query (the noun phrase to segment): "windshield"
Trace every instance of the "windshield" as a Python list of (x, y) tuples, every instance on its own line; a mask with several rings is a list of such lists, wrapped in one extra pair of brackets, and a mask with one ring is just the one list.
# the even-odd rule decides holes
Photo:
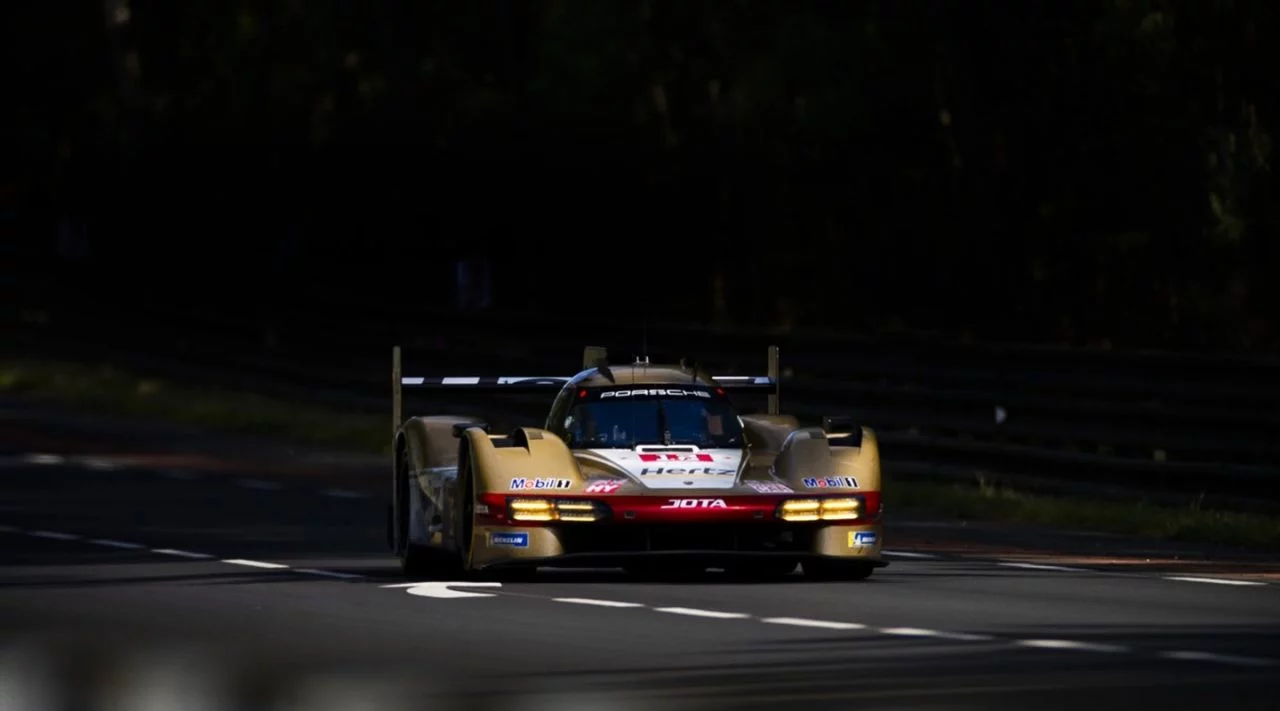
[(645, 389), (582, 390), (563, 425), (570, 448), (633, 448), (638, 445), (692, 445), (702, 448), (739, 448), (742, 442), (742, 428), (735, 410), (722, 395), (705, 388), (658, 387)]

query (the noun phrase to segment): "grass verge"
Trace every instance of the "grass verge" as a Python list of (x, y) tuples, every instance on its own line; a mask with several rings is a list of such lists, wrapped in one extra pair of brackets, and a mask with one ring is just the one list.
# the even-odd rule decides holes
[(1207, 543), (1275, 549), (1280, 546), (1280, 517), (1251, 513), (1198, 508), (1193, 505), (1178, 507), (1141, 501), (1117, 501), (1058, 495), (1049, 496), (978, 483), (947, 483), (895, 480), (888, 478), (884, 485), (886, 498), (895, 508), (926, 512), (943, 517), (981, 521), (1034, 524), (1067, 529), (1131, 535), (1158, 540)]
[(389, 418), (289, 403), (253, 393), (207, 388), (129, 373), (109, 366), (86, 366), (77, 364), (0, 360), (0, 394), (32, 396), (98, 412), (139, 416), (236, 433), (274, 436), (298, 442), (375, 452), (388, 448)]
[[(144, 416), (228, 432), (270, 435), (306, 443), (374, 452), (388, 449), (386, 416), (345, 412), (284, 402), (257, 394), (204, 388), (129, 373), (112, 367), (39, 362), (0, 361), (0, 394), (25, 394), (101, 412)], [(1280, 545), (1280, 517), (1188, 507), (1178, 508), (1141, 502), (1123, 502), (1030, 494), (1002, 487), (888, 479), (884, 487), (895, 508), (961, 519), (1032, 524), (1140, 536), (1154, 539), (1274, 548)]]

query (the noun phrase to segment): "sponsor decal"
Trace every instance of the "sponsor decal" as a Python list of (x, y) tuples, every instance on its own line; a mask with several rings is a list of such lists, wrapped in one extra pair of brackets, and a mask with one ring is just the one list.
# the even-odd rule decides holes
[(790, 487), (780, 482), (770, 481), (745, 481), (747, 486), (760, 493), (794, 493)]
[(722, 499), (704, 499), (670, 499), (660, 508), (667, 509), (702, 508), (727, 508), (726, 502)]
[(501, 533), (495, 532), (490, 534), (489, 542), (491, 546), (498, 547), (525, 548), (529, 547), (529, 534), (526, 532), (505, 532)]
[(645, 467), (640, 470), (639, 476), (664, 475), (731, 475), (736, 473), (736, 469), (710, 467), (688, 468), (657, 467), (653, 468)]
[(803, 478), (802, 482), (805, 487), (812, 488), (858, 488), (857, 478), (845, 476), (840, 477)]
[(611, 494), (616, 492), (622, 485), (622, 481), (612, 480), (590, 482), (585, 489), (585, 493)]
[(681, 452), (673, 453), (642, 453), (638, 455), (640, 461), (647, 462), (711, 462), (715, 460), (712, 455), (703, 453)]
[(634, 397), (654, 396), (711, 398), (710, 392), (701, 390), (667, 389), (652, 389), (612, 390), (601, 393), (600, 399), (611, 399)]
[(874, 545), (877, 541), (877, 534), (874, 532), (849, 532), (848, 537), (848, 543), (849, 547), (856, 547), (868, 545)]
[(568, 479), (550, 478), (526, 478), (522, 477), (510, 479), (509, 489), (516, 490), (566, 489), (572, 487), (572, 481)]

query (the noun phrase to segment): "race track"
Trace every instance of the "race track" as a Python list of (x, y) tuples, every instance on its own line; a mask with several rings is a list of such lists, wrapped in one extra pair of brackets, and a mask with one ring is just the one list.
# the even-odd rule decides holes
[[(342, 694), (369, 701), (378, 689), (438, 694), (436, 708), (628, 708), (753, 709), (794, 708), (941, 709), (1276, 708), (1280, 682), (1280, 585), (1229, 579), (1175, 579), (1157, 574), (1103, 572), (1074, 566), (1012, 567), (989, 559), (942, 556), (902, 547), (890, 566), (865, 583), (727, 582), (712, 577), (673, 583), (638, 582), (611, 571), (545, 571), (534, 581), (449, 588), (475, 597), (437, 597), (444, 586), (410, 587), (383, 545), (385, 472), (361, 464), (317, 468), (314, 476), (259, 454), (253, 447), (226, 445), (221, 456), (240, 465), (218, 469), (199, 457), (184, 458), (180, 438), (139, 430), (124, 438), (104, 424), (95, 440), (72, 437), (87, 421), (51, 429), (27, 419), (10, 402), (0, 426), (0, 629), (8, 649), (0, 659), (0, 704), (44, 687), (116, 695), (170, 673), (190, 708), (295, 708), (270, 704), (289, 697), (312, 711), (365, 708)], [(182, 676), (164, 665), (193, 653), (198, 673)], [(229, 690), (242, 695), (219, 706), (193, 703)], [(425, 708), (383, 697), (376, 709)], [(40, 659), (78, 660), (40, 673)]]

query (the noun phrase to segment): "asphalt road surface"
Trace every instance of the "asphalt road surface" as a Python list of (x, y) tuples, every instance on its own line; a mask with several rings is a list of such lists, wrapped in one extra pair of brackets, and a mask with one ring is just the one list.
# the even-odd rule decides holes
[(211, 455), (192, 456), (186, 431), (145, 429), (82, 419), (51, 426), (8, 402), (0, 419), (0, 643), (0, 709), (93, 708), (85, 700), (116, 699), (117, 708), (277, 708), (398, 710), (436, 699), (434, 708), (749, 709), (795, 708), (942, 709), (1280, 708), (1280, 585), (1103, 572), (1070, 566), (1010, 567), (988, 559), (938, 556), (902, 548), (889, 566), (864, 583), (814, 583), (797, 576), (780, 582), (740, 583), (709, 577), (664, 583), (632, 580), (615, 571), (544, 571), (534, 580), (487, 586), (417, 585), (400, 577), (384, 543), (385, 472), (359, 460), (310, 465), (304, 454), (240, 442), (223, 444), (218, 457), (236, 464), (215, 466)]

